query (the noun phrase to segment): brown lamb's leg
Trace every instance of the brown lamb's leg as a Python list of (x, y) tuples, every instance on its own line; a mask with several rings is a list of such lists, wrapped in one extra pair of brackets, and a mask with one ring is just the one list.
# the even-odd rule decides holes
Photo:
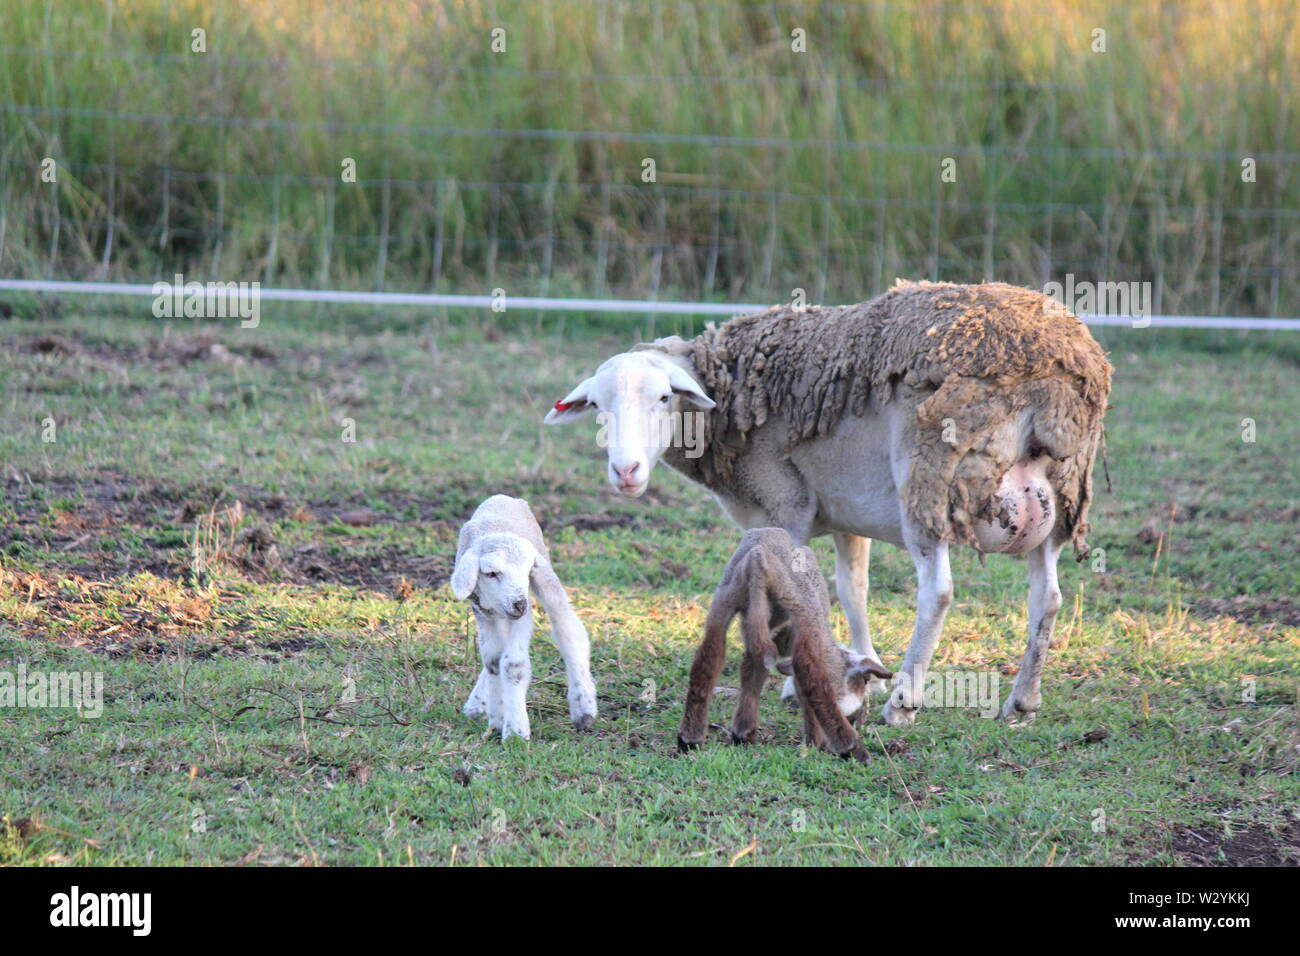
[(813, 716), (810, 708), (801, 702), (801, 706), (803, 718), (803, 741), (806, 745), (825, 750), (829, 749), (825, 736), (822, 732), (821, 728)]
[(792, 622), (795, 632), (792, 660), (794, 676), (805, 711), (818, 726), (825, 739), (825, 748), (842, 757), (866, 762), (870, 759), (856, 732), (839, 710), (827, 669), (827, 664), (817, 652), (816, 641), (808, 638), (809, 629), (817, 623), (802, 613)]
[(742, 617), (742, 630), (744, 641), (744, 654), (741, 664), (741, 688), (732, 726), (732, 743), (752, 743), (757, 735), (758, 712), (761, 696), (767, 677), (767, 661), (775, 657), (775, 648), (769, 635), (770, 604), (762, 582), (751, 582), (749, 601)]
[(716, 593), (706, 621), (704, 637), (694, 656), (684, 711), (678, 734), (678, 749), (684, 751), (698, 747), (707, 737), (709, 704), (725, 659), (725, 640), (728, 627), (739, 606), (735, 589), (722, 586)]

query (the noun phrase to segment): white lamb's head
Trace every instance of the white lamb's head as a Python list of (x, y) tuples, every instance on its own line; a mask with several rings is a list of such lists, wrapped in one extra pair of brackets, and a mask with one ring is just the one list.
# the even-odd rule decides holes
[[(836, 695), (838, 708), (845, 717), (855, 723), (861, 715), (863, 707), (869, 695), (869, 684), (872, 679), (891, 679), (893, 674), (866, 656), (836, 643), (832, 651), (833, 657), (826, 662)], [(792, 662), (788, 658), (776, 662), (776, 671), (787, 676), (794, 676)]]
[(449, 583), (457, 600), (469, 599), (475, 608), (489, 615), (518, 620), (530, 609), (529, 588), (532, 569), (539, 559), (539, 554), (530, 542), (514, 534), (487, 534), (478, 539), (461, 554), (456, 563)]
[(657, 351), (638, 351), (617, 355), (604, 362), (593, 376), (580, 383), (550, 410), (544, 420), (547, 425), (563, 424), (595, 411), (600, 428), (597, 439), (608, 452), (607, 477), (614, 489), (627, 496), (638, 497), (646, 491), (651, 471), (666, 449), (675, 442), (686, 443), (689, 457), (691, 440), (698, 441), (702, 430), (682, 417), (690, 411), (712, 409), (715, 405), (691, 375)]

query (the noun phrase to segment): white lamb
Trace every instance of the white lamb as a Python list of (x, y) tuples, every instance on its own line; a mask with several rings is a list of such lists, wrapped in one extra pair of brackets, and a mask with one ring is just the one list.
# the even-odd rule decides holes
[(590, 731), (596, 714), (596, 695), (589, 664), (590, 644), (586, 629), (576, 615), (552, 566), (539, 524), (526, 501), (497, 494), (483, 501), (460, 531), (455, 567), (449, 584), (457, 600), (469, 599), (475, 614), (482, 669), (462, 712), (469, 716), (487, 715), (490, 730), (500, 730), (503, 740), (515, 735), (528, 740), (531, 730), (525, 702), (531, 674), (529, 647), (532, 630), (530, 588), (551, 621), (552, 635), (565, 662), (571, 720), (579, 731)]

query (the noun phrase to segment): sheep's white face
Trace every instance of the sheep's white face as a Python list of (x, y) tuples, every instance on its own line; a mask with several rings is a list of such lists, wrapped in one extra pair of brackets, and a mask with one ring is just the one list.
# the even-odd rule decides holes
[(869, 693), (869, 682), (873, 677), (887, 679), (892, 677), (892, 673), (879, 666), (864, 655), (839, 645), (844, 664), (844, 684), (838, 703), (841, 713), (851, 721), (856, 721), (860, 715)]
[(460, 600), (469, 599), (475, 608), (489, 615), (516, 620), (524, 616), (530, 608), (529, 591), (531, 571), (538, 558), (537, 550), (527, 541), (514, 535), (494, 534), (484, 536), (465, 552), (457, 562), (451, 581), (453, 593)]
[(636, 352), (617, 355), (603, 363), (592, 377), (579, 384), (546, 415), (545, 424), (563, 424), (595, 411), (600, 428), (597, 439), (608, 450), (607, 476), (612, 488), (627, 496), (638, 497), (646, 491), (651, 471), (668, 448), (684, 434), (680, 421), (684, 408), (710, 410), (715, 404), (686, 371), (656, 352)]

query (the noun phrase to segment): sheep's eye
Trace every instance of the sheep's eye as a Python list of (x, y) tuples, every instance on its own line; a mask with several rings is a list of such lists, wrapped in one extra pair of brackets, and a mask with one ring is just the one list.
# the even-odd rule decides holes
[(663, 395), (659, 400), (660, 404), (667, 405), (672, 397), (671, 394)]
[(495, 580), (500, 577), (500, 573), (496, 571), (486, 571), (484, 573), (487, 578)]

